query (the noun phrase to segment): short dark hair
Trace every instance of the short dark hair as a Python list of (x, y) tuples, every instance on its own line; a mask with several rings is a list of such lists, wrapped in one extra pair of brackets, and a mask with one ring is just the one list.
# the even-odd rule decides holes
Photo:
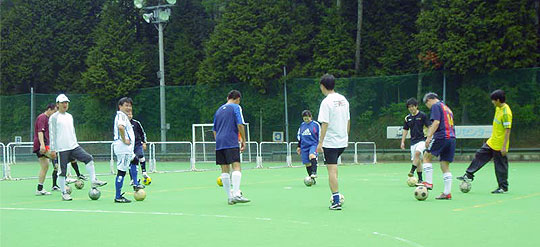
[(228, 94), (228, 95), (227, 99), (231, 99), (235, 100), (239, 98), (241, 98), (241, 94), (240, 91), (236, 90), (231, 90)]
[(433, 92), (429, 92), (425, 94), (423, 98), (423, 102), (425, 103), (428, 101), (426, 100), (433, 99), (439, 99), (439, 96), (435, 93)]
[(54, 103), (49, 103), (46, 108), (45, 110), (52, 110), (56, 109), (57, 105)]
[(133, 100), (129, 97), (125, 97), (121, 98), (118, 102), (118, 106), (121, 106), (125, 104), (126, 103), (131, 103), (129, 104), (133, 105)]
[(312, 113), (308, 110), (304, 110), (302, 113), (302, 117), (309, 116), (307, 117), (312, 117)]
[(494, 91), (493, 91), (490, 96), (491, 100), (499, 100), (501, 104), (502, 103), (505, 103), (505, 92), (503, 90), (499, 89)]
[(414, 98), (409, 98), (406, 102), (406, 106), (407, 108), (411, 105), (418, 106), (418, 101)]
[(335, 86), (335, 78), (333, 75), (329, 74), (326, 74), (322, 76), (320, 80), (320, 84), (321, 84), (328, 90), (333, 90)]

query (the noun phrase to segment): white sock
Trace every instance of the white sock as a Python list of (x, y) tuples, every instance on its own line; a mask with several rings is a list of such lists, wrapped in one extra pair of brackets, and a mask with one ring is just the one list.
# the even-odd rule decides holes
[(232, 172), (232, 176), (233, 194), (234, 196), (239, 195), (241, 179), (241, 172), (239, 171), (234, 171)]
[(58, 176), (57, 181), (58, 179), (58, 185), (59, 185), (61, 190), (63, 194), (66, 193), (66, 177), (64, 176)]
[(424, 163), (423, 165), (424, 177), (426, 182), (430, 184), (433, 184), (433, 171), (432, 164), (430, 163)]
[(221, 176), (223, 187), (225, 191), (228, 198), (232, 198), (231, 191), (230, 192), (231, 184), (230, 177), (229, 173), (222, 173)]
[(449, 172), (443, 174), (444, 188), (444, 195), (445, 193), (447, 195), (451, 193), (452, 179), (452, 174)]
[(95, 162), (91, 161), (90, 162), (86, 164), (86, 169), (87, 171), (90, 175), (91, 181), (93, 182), (97, 180), (96, 177), (95, 172), (94, 163)]

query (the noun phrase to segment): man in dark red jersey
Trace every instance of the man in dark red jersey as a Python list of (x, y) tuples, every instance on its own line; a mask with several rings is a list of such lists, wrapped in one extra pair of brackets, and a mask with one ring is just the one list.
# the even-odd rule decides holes
[(39, 180), (37, 188), (36, 195), (50, 195), (51, 193), (47, 191), (43, 188), (43, 185), (48, 169), (50, 155), (49, 154), (49, 126), (48, 121), (50, 116), (57, 111), (56, 104), (52, 103), (47, 105), (47, 107), (45, 111), (36, 118), (34, 129), (33, 152), (37, 154), (41, 168), (39, 174)]

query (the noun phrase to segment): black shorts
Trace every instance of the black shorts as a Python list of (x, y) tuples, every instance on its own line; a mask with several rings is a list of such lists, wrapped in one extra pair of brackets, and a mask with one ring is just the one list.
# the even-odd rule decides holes
[(48, 158), (48, 157), (41, 153), (40, 152), (38, 149), (37, 151), (33, 151), (33, 153), (35, 153), (38, 159), (39, 158), (43, 158), (41, 157), (47, 158)]
[(228, 149), (216, 150), (216, 164), (219, 165), (228, 165), (233, 163), (236, 162), (240, 163), (240, 149), (238, 148), (230, 148)]
[(454, 138), (450, 139), (433, 139), (428, 145), (426, 142), (426, 148), (425, 152), (431, 153), (433, 156), (440, 157), (440, 161), (442, 161), (453, 162), (454, 158), (455, 151), (456, 145), (456, 140), (457, 139)]
[(64, 151), (57, 153), (57, 158), (60, 162), (59, 165), (60, 169), (59, 176), (66, 176), (67, 172), (67, 164), (74, 160), (78, 160), (87, 164), (93, 160), (93, 157), (85, 151), (82, 147), (79, 146), (74, 149), (65, 151)]
[(343, 152), (344, 152), (345, 148), (324, 148), (323, 146), (324, 158), (324, 163), (327, 164), (337, 164), (338, 159)]

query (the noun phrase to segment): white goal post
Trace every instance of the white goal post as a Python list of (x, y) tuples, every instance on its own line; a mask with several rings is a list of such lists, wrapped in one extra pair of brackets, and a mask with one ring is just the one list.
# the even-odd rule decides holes
[[(212, 151), (215, 150), (215, 139), (212, 131), (213, 125), (211, 122), (206, 124), (192, 124), (192, 138), (193, 148), (192, 163), (195, 164), (199, 153), (202, 155), (201, 160), (203, 162), (215, 162), (215, 153)], [(246, 153), (248, 157), (243, 158), (243, 162), (251, 162), (255, 156), (253, 152), (257, 150), (252, 150), (251, 145), (246, 145)], [(252, 143), (250, 137), (250, 132), (249, 123), (245, 123), (246, 142), (248, 144)]]

